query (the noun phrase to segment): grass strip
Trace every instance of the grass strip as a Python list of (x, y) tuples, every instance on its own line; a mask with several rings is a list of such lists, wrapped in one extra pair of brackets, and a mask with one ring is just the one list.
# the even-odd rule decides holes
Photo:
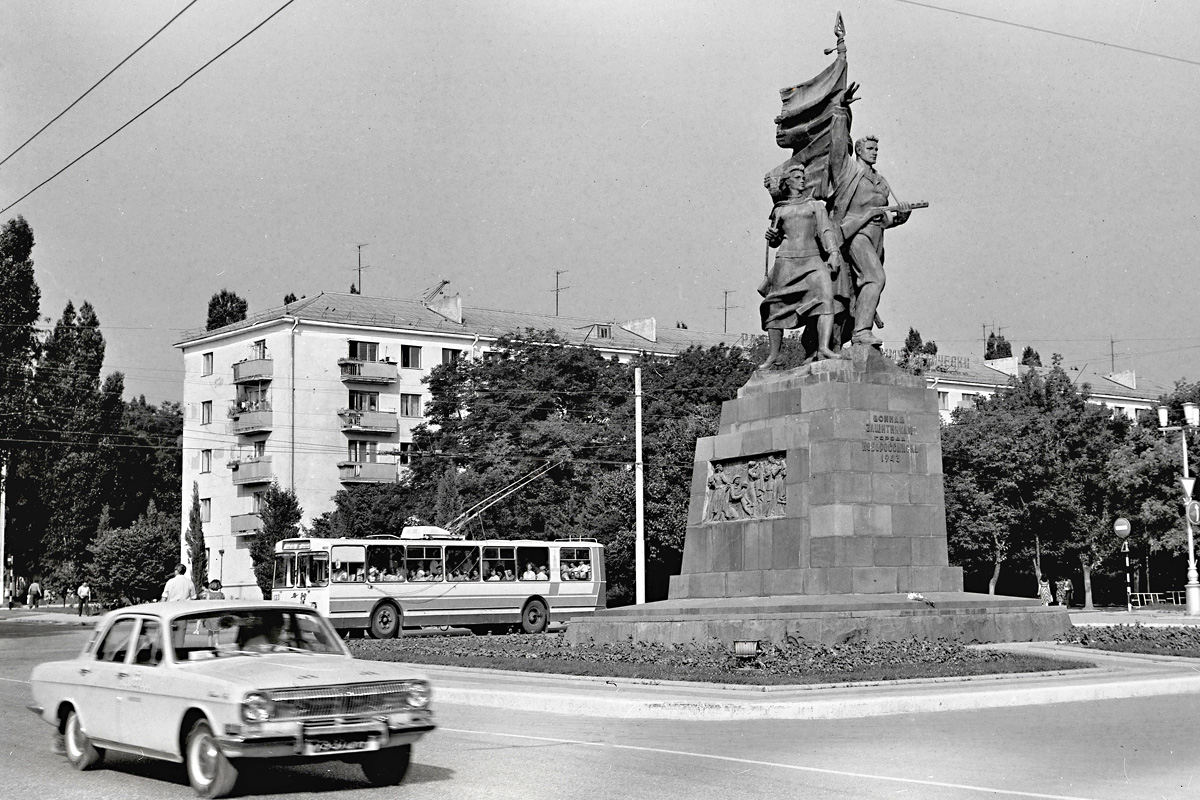
[(1183, 625), (1166, 627), (1146, 626), (1135, 623), (1106, 626), (1073, 626), (1071, 631), (1058, 641), (1094, 649), (1130, 653), (1200, 658), (1200, 627)]

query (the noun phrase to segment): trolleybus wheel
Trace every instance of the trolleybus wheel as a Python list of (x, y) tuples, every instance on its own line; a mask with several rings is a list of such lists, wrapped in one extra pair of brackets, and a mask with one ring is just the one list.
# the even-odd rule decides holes
[(521, 623), (523, 631), (528, 634), (542, 633), (546, 630), (548, 623), (548, 614), (546, 605), (543, 601), (535, 599), (528, 602), (522, 612)]
[(375, 608), (371, 615), (369, 631), (372, 637), (378, 639), (386, 639), (395, 637), (399, 633), (401, 616), (396, 606), (385, 602)]

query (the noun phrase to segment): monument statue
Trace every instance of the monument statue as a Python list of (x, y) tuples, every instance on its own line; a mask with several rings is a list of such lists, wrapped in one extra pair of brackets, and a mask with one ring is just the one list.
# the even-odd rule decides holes
[[(816, 360), (840, 357), (832, 348), (835, 311), (847, 309), (849, 290), (846, 267), (841, 254), (842, 236), (830, 218), (824, 203), (814, 198), (807, 186), (804, 164), (792, 163), (784, 172), (780, 186), (784, 195), (775, 205), (771, 215), (771, 224), (765, 235), (769, 247), (778, 249), (773, 266), (759, 288), (762, 328), (768, 332), (770, 345), (769, 355), (759, 368), (769, 369), (778, 361), (784, 330), (799, 328), (815, 321), (816, 337), (813, 356)], [(771, 189), (771, 175), (766, 181)]]
[(771, 343), (771, 352), (760, 368), (779, 367), (777, 340), (782, 340), (782, 329), (805, 327), (803, 341), (806, 362), (837, 357), (844, 342), (880, 347), (882, 343), (871, 331), (883, 325), (876, 311), (886, 279), (884, 271), (883, 229), (906, 223), (913, 208), (926, 207), (926, 203), (887, 202), (894, 196), (889, 184), (874, 167), (878, 154), (878, 139), (871, 135), (852, 143), (850, 131), (857, 84), (847, 83), (847, 52), (844, 26), (839, 13), (835, 26), (836, 44), (837, 59), (811, 81), (781, 90), (782, 112), (776, 119), (776, 144), (793, 150), (792, 157), (767, 174), (765, 183), (774, 196), (784, 194), (787, 185), (786, 176), (798, 170), (804, 173), (810, 196), (825, 201), (826, 211), (837, 229), (838, 246), (851, 268), (835, 271), (834, 261), (829, 264), (835, 291), (846, 299), (834, 304), (832, 320), (822, 321), (820, 313), (803, 318), (789, 317), (778, 319), (767, 311), (768, 292), (775, 292), (780, 259), (759, 290), (764, 296), (762, 321)]

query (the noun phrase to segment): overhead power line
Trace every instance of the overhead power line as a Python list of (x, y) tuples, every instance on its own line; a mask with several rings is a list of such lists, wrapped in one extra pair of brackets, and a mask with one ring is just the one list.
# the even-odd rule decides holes
[(0, 210), (0, 214), (3, 214), (46, 185), (114, 137), (187, 83), (194, 77), (258, 30), (296, 0), (287, 0), (284, 4), (245, 34), (190, 74), (182, 81), (133, 117), (86, 151), (20, 197)]
[(1165, 54), (1153, 51), (1136, 48), (1048, 29), (967, 12), (954, 8), (948, 8), (924, 3), (913, 0), (896, 0), (896, 2), (1004, 25), (1111, 48), (1128, 52), (1156, 57), (1200, 67), (1200, 61)]
[(15, 155), (69, 111), (116, 71), (153, 40), (193, 5), (199, 0), (192, 0), (184, 8), (177, 13), (165, 24), (83, 93), (20, 145), (0, 161), (0, 167)]

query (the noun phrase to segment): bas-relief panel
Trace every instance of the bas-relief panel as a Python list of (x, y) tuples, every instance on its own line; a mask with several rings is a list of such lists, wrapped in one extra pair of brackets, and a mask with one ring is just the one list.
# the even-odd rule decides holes
[(784, 516), (787, 502), (786, 489), (787, 468), (784, 451), (752, 457), (711, 462), (707, 486), (704, 522), (711, 523), (735, 520), (778, 518)]

